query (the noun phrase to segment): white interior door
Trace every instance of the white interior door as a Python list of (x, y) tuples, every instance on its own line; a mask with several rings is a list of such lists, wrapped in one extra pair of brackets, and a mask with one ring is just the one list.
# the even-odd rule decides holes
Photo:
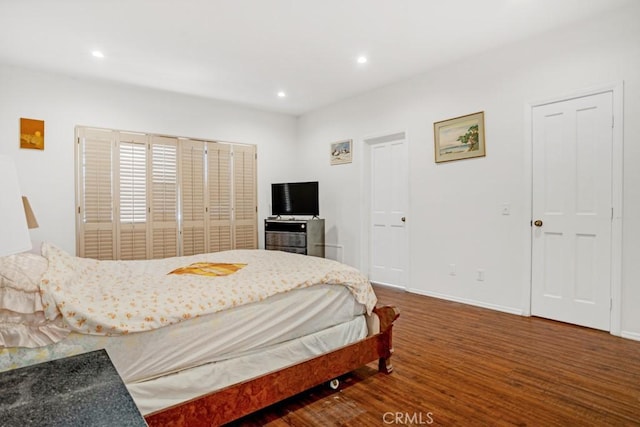
[(408, 196), (407, 151), (406, 142), (404, 138), (381, 142), (371, 145), (371, 174), (370, 255), (370, 278), (372, 282), (401, 287), (406, 287), (407, 251), (407, 219), (406, 215)]
[(532, 300), (531, 310), (533, 315), (604, 330), (610, 330), (611, 290), (612, 183), (613, 100), (611, 91), (540, 106), (533, 108), (533, 182), (532, 267)]

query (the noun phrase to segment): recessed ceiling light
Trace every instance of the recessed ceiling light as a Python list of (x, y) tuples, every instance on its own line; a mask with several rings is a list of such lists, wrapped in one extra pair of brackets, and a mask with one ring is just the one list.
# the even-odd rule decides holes
[(104, 54), (100, 51), (97, 50), (93, 51), (92, 52), (92, 56), (93, 56), (97, 58), (104, 58)]
[(279, 91), (277, 94), (278, 97), (282, 98), (286, 97), (286, 93), (283, 91)]
[(368, 61), (367, 57), (363, 56), (361, 56), (357, 58), (357, 62), (360, 64), (363, 64), (367, 62)]

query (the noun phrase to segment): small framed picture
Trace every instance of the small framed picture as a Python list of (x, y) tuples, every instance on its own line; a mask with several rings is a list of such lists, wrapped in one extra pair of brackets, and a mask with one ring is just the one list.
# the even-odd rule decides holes
[(343, 164), (352, 162), (352, 140), (345, 140), (337, 142), (330, 144), (330, 164), (333, 165)]
[(20, 118), (20, 148), (44, 150), (44, 120), (39, 120), (24, 118)]
[(434, 123), (434, 127), (435, 163), (485, 156), (486, 152), (485, 148), (484, 125), (484, 111)]

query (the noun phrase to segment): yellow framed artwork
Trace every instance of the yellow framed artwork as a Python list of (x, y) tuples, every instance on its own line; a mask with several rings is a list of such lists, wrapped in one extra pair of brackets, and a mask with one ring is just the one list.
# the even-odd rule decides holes
[(20, 118), (20, 148), (44, 150), (44, 121), (40, 120), (24, 118)]

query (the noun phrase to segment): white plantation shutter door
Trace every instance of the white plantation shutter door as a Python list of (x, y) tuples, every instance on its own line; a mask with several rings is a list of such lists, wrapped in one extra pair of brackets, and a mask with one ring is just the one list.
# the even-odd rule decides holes
[(151, 258), (162, 258), (178, 256), (178, 173), (177, 156), (178, 138), (152, 136), (150, 146), (151, 169), (150, 188), (150, 201), (151, 247)]
[(182, 221), (181, 235), (182, 239), (182, 256), (205, 253), (205, 145), (204, 141), (180, 140), (180, 185)]
[(78, 230), (77, 251), (79, 256), (100, 259), (116, 259), (116, 239), (113, 213), (114, 201), (114, 193), (112, 177), (115, 142), (115, 132), (106, 130), (84, 128), (79, 130), (77, 138), (77, 199), (77, 226)]
[(119, 224), (118, 223), (119, 248), (118, 259), (128, 260), (147, 259), (147, 160), (147, 135), (120, 133), (118, 145), (119, 167), (116, 182), (118, 186)]
[(256, 146), (187, 139), (112, 130), (77, 127), (76, 180), (76, 201), (77, 252), (79, 256), (100, 259), (116, 259), (135, 260), (171, 257), (235, 249), (257, 249)]
[(207, 143), (207, 164), (208, 204), (208, 230), (209, 241), (208, 252), (215, 252), (233, 249), (231, 219), (232, 215), (231, 200), (231, 145), (212, 142)]
[(234, 205), (234, 248), (239, 249), (253, 249), (257, 248), (257, 206), (256, 173), (256, 147), (247, 145), (233, 145), (233, 183)]

